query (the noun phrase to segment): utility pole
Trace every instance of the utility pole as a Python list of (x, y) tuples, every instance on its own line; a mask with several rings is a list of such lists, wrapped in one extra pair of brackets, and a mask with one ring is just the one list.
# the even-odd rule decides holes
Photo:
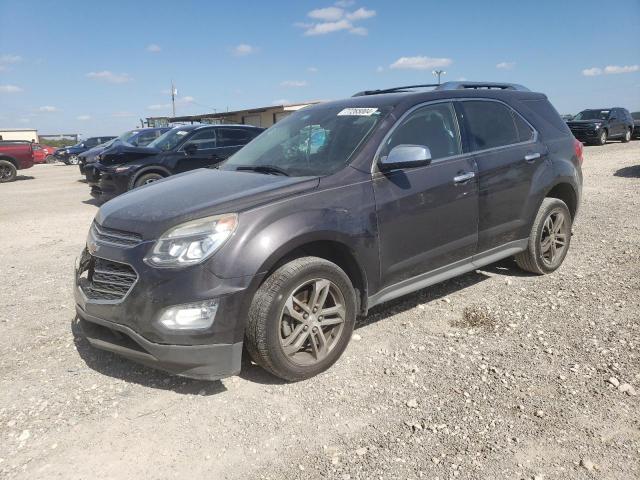
[(442, 70), (434, 70), (433, 69), (432, 74), (437, 77), (437, 82), (439, 86), (441, 83), (441, 75), (447, 74), (446, 73), (446, 71)]
[(175, 97), (177, 93), (177, 91), (174, 85), (173, 81), (171, 81), (171, 91), (172, 107), (172, 111), (173, 115), (171, 116), (175, 117), (176, 116), (175, 105)]

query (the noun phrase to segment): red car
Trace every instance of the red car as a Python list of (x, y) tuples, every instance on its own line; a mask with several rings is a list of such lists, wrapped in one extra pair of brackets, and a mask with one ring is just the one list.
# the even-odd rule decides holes
[(4, 183), (14, 181), (17, 175), (17, 170), (27, 169), (34, 165), (34, 152), (32, 143), (25, 141), (0, 141), (0, 183)]
[(49, 155), (53, 155), (53, 154), (56, 149), (55, 147), (33, 143), (32, 146), (34, 154), (34, 163), (40, 164), (42, 163), (46, 163), (46, 159)]

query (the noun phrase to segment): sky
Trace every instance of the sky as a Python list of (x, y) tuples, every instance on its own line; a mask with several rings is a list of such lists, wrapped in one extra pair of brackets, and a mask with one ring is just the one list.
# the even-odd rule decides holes
[(625, 107), (632, 111), (640, 111), (640, 0), (618, 0), (614, 9), (603, 9), (602, 1), (581, 0), (551, 1), (407, 1), (363, 0), (313, 1), (299, 0), (230, 2), (212, 1), (58, 1), (0, 0), (0, 128), (37, 128), (40, 134), (77, 133), (84, 135), (115, 135), (140, 124), (140, 118), (171, 115), (170, 86), (173, 80), (178, 91), (177, 116), (317, 100), (341, 99), (361, 90), (434, 82), (433, 69), (444, 70), (443, 81), (454, 80), (515, 82), (546, 94), (561, 113), (575, 113), (586, 108)]

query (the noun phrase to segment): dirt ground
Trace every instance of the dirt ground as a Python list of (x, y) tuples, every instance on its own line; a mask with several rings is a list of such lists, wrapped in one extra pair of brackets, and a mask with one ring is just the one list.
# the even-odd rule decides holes
[(77, 333), (71, 287), (74, 261), (84, 245), (86, 233), (96, 210), (76, 167), (43, 164), (22, 172), (18, 181), (0, 187), (0, 478), (47, 479), (204, 478), (327, 479), (640, 479), (640, 141), (585, 148), (584, 196), (569, 255), (560, 271), (543, 278), (522, 273), (511, 261), (502, 262), (384, 305), (362, 320), (344, 357), (329, 372), (302, 383), (284, 384), (246, 361), (240, 376), (212, 383), (175, 378), (92, 348)]

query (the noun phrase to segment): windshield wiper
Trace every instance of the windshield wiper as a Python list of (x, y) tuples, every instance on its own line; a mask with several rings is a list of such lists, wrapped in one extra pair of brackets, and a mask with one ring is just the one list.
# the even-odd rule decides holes
[(258, 173), (271, 174), (276, 175), (289, 176), (289, 174), (284, 170), (278, 167), (271, 165), (255, 165), (253, 166), (240, 166), (236, 167), (236, 171), (253, 171)]

